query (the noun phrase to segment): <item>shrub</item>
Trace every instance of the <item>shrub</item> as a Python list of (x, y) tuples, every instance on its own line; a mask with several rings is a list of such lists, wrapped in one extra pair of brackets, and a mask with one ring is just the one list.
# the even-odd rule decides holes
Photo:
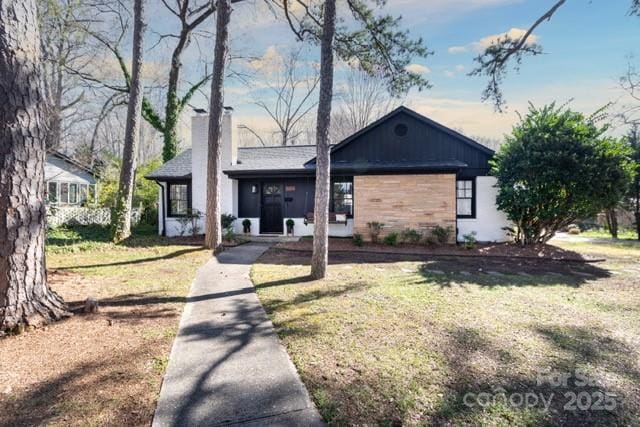
[(426, 234), (424, 238), (424, 243), (429, 246), (432, 246), (436, 244), (437, 242), (434, 236), (430, 234)]
[(229, 242), (231, 242), (235, 240), (235, 234), (232, 228), (230, 227), (228, 228), (226, 228), (224, 233), (223, 240)]
[(581, 231), (579, 227), (575, 225), (570, 225), (567, 230), (569, 234), (575, 235), (580, 234)]
[(193, 209), (188, 211), (186, 215), (175, 218), (180, 226), (180, 235), (183, 236), (188, 233), (194, 236), (200, 234), (200, 228), (199, 224), (202, 214), (199, 210)]
[(418, 231), (414, 229), (406, 228), (408, 229), (403, 230), (400, 236), (401, 241), (405, 243), (416, 244), (418, 244), (422, 238), (422, 234)]
[(243, 231), (246, 233), (250, 233), (251, 223), (250, 219), (246, 218), (242, 221)]
[[(132, 203), (132, 207), (142, 207), (141, 223), (145, 223), (157, 225), (158, 191), (158, 187), (154, 181), (143, 178), (162, 164), (162, 160), (158, 158), (139, 165), (136, 171)], [(118, 188), (119, 177), (121, 166), (121, 161), (115, 158), (109, 160), (106, 167), (102, 172), (99, 183), (100, 187), (98, 205), (105, 207), (115, 207)]]
[(363, 246), (363, 236), (360, 234), (357, 233), (353, 235), (353, 242), (356, 246), (360, 247)]
[(589, 218), (601, 211), (616, 206), (623, 197), (631, 180), (633, 167), (629, 160), (630, 150), (620, 141), (605, 135), (608, 127), (597, 124), (601, 112), (588, 117), (576, 112), (552, 104), (539, 109), (531, 106), (527, 115), (514, 128), (494, 157), (492, 164), (492, 173), (497, 179), (497, 205), (516, 226), (515, 240), (522, 244), (545, 243), (559, 230), (574, 222), (576, 218)]
[(398, 242), (398, 233), (394, 232), (392, 232), (385, 236), (384, 241), (385, 244), (391, 246), (396, 246)]
[(463, 235), (464, 244), (465, 248), (470, 249), (472, 249), (476, 247), (477, 241), (476, 237), (477, 233), (474, 231), (471, 232)]
[(453, 232), (453, 228), (451, 226), (443, 227), (439, 225), (436, 225), (431, 232), (432, 235), (439, 244), (444, 244), (448, 243)]
[(226, 230), (231, 228), (234, 222), (237, 218), (234, 215), (230, 214), (222, 214), (221, 217), (221, 224), (223, 229)]
[(374, 221), (372, 222), (368, 222), (367, 225), (371, 239), (372, 242), (377, 243), (379, 240), (379, 236), (383, 227), (384, 227), (384, 223)]

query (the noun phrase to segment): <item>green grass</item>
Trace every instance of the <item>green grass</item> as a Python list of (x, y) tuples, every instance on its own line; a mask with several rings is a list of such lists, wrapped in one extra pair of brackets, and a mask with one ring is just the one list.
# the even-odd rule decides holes
[[(259, 296), (325, 420), (333, 425), (417, 425), (450, 424), (454, 425), (629, 424), (640, 417), (640, 394), (636, 385), (640, 382), (640, 341), (640, 268), (635, 248), (614, 247), (615, 258), (599, 264), (582, 266), (568, 263), (533, 264), (457, 258), (410, 262), (358, 255), (358, 259), (336, 258), (324, 280), (309, 281), (308, 258), (271, 250), (253, 267), (252, 276)], [(497, 402), (485, 407), (464, 405), (467, 392), (493, 394), (503, 389), (507, 395), (530, 392), (547, 397), (555, 395), (551, 412), (539, 406), (528, 408)], [(613, 411), (564, 411), (565, 392), (616, 392), (618, 407)], [(538, 371), (547, 369), (557, 372), (585, 371), (598, 384), (583, 389), (573, 384), (557, 388), (537, 383)], [(603, 248), (593, 246), (591, 251), (601, 253)]]
[[(60, 226), (48, 230), (46, 246), (49, 253), (74, 253), (84, 251), (98, 250), (102, 248), (108, 248), (112, 246), (109, 226), (95, 225), (88, 225), (84, 226)], [(142, 224), (132, 228), (132, 237), (125, 245), (130, 244), (139, 245), (150, 245), (162, 242), (161, 238), (157, 236), (157, 232), (155, 227), (147, 224)]]
[[(579, 236), (587, 237), (592, 238), (597, 238), (610, 239), (611, 237), (610, 233), (604, 229), (593, 229), (591, 230), (586, 230), (580, 233)], [(618, 239), (623, 239), (638, 240), (638, 235), (634, 230), (628, 229), (619, 230)]]

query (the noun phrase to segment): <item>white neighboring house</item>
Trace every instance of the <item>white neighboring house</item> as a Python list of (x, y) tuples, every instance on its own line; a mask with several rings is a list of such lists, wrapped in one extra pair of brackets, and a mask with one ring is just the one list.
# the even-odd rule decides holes
[(97, 175), (89, 167), (66, 155), (57, 151), (51, 150), (47, 152), (45, 167), (46, 197), (46, 201), (48, 205), (60, 207), (70, 207), (77, 206), (95, 205), (98, 197), (98, 192)]
[[(331, 148), (330, 236), (345, 237), (360, 233), (366, 241), (369, 236), (368, 223), (379, 222), (384, 224), (381, 235), (411, 229), (426, 233), (439, 226), (454, 229), (452, 240), (463, 241), (465, 234), (475, 232), (478, 241), (505, 241), (509, 238), (504, 228), (510, 224), (495, 203), (495, 178), (488, 175), (492, 150), (457, 132), (404, 107), (400, 107)], [(313, 222), (315, 183), (315, 146), (281, 146), (246, 148), (237, 148), (237, 137), (230, 109), (226, 109), (223, 119), (221, 196), (222, 212), (235, 215), (234, 232), (242, 233), (245, 218), (251, 222), (250, 235), (282, 235), (288, 232), (287, 221), (293, 220), (293, 235), (313, 235)], [(146, 177), (159, 183), (159, 234), (174, 236), (191, 232), (184, 225), (191, 222), (191, 212), (203, 213), (196, 226), (201, 234), (204, 230), (203, 214), (206, 209), (206, 186), (208, 117), (206, 113), (192, 117), (192, 146)]]

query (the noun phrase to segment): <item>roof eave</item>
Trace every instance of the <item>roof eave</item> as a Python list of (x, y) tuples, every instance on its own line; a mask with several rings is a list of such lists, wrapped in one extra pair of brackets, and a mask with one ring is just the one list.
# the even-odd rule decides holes
[[(332, 166), (330, 170), (330, 174), (344, 174), (357, 175), (375, 173), (406, 172), (425, 172), (429, 173), (440, 172), (456, 172), (467, 167), (465, 163), (453, 163), (451, 164), (429, 165), (412, 165), (408, 166), (398, 165), (366, 165)], [(311, 176), (315, 175), (316, 167), (308, 167), (303, 169), (299, 169), (241, 170), (226, 170), (222, 172), (230, 178), (243, 178), (274, 177)]]
[(183, 180), (187, 180), (192, 178), (192, 174), (187, 174), (189, 175), (177, 176), (158, 176), (148, 175), (144, 176), (145, 179), (155, 181), (162, 181)]

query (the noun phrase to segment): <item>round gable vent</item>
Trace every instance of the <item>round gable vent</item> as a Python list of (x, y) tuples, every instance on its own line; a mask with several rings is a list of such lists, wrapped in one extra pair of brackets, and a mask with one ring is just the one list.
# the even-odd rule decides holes
[(398, 136), (402, 137), (408, 134), (408, 127), (406, 124), (402, 123), (399, 124), (397, 124), (394, 129), (394, 133)]

